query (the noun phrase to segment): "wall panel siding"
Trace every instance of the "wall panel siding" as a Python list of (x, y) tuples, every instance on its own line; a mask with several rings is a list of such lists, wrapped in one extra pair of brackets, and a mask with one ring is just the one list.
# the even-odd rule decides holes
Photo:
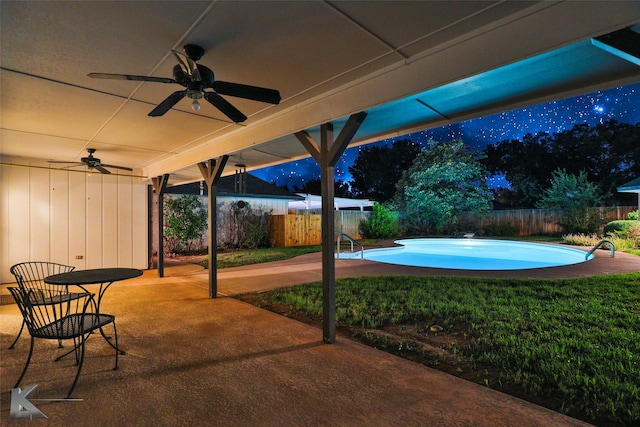
[(95, 229), (96, 224), (101, 224), (103, 220), (102, 176), (92, 176), (87, 182), (86, 207), (86, 223), (88, 239), (86, 245), (86, 268), (103, 268), (103, 233)]
[(89, 233), (94, 232), (99, 233), (101, 230), (103, 238), (103, 265), (118, 266), (118, 208), (118, 193), (116, 177), (107, 176), (103, 176), (103, 202), (102, 206), (103, 212), (102, 230), (97, 228), (88, 230)]
[[(19, 262), (40, 260), (73, 265), (78, 269), (90, 268), (121, 267), (147, 268), (147, 182), (134, 182), (133, 178), (80, 173), (76, 172), (7, 166), (1, 166), (0, 173), (0, 283), (11, 283), (15, 280), (9, 271), (10, 266)], [(39, 166), (48, 165), (34, 160), (32, 164)]]
[(8, 227), (8, 236), (10, 240), (9, 254), (9, 258), (12, 265), (30, 257), (29, 245), (30, 241), (29, 226), (29, 217), (30, 203), (29, 192), (30, 188), (29, 179), (29, 170), (25, 169), (13, 170), (9, 180), (10, 184), (9, 195), (11, 201), (10, 206), (10, 215)]
[(7, 260), (8, 263), (9, 255), (9, 199), (10, 201), (9, 192), (10, 188), (9, 183), (10, 176), (9, 172), (11, 168), (0, 167), (0, 260)]
[[(132, 265), (137, 266), (147, 266), (148, 262), (147, 249), (148, 251), (148, 224), (149, 220), (148, 205), (146, 201), (147, 197), (147, 185), (132, 185), (132, 200), (131, 198), (132, 210)], [(145, 201), (142, 207), (140, 201)]]
[(30, 171), (29, 183), (30, 187), (29, 193), (31, 199), (29, 212), (30, 242), (30, 260), (47, 260), (49, 255), (50, 240), (49, 231), (50, 209), (49, 173), (45, 170), (39, 170), (35, 169)]
[(79, 173), (69, 173), (69, 234), (68, 238), (69, 244), (69, 248), (68, 263), (75, 266), (77, 270), (86, 269), (86, 246), (87, 240), (85, 236), (85, 231), (87, 227), (86, 220), (86, 185), (87, 175)]
[(132, 178), (128, 177), (118, 177), (118, 197), (117, 204), (118, 212), (117, 216), (118, 220), (118, 265), (130, 265), (133, 259), (132, 246), (133, 237), (132, 234), (132, 197), (131, 184)]
[(69, 193), (68, 189), (69, 183), (68, 177), (70, 173), (61, 171), (52, 171), (50, 177), (50, 200), (51, 206), (50, 210), (51, 214), (50, 219), (50, 256), (49, 261), (65, 264), (69, 264), (68, 254), (69, 240)]

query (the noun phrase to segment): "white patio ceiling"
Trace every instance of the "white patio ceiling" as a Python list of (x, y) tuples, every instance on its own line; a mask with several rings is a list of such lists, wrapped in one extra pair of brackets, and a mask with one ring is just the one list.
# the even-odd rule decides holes
[[(5, 1), (1, 3), (0, 119), (0, 155), (3, 163), (47, 165), (46, 160), (78, 161), (90, 146), (104, 163), (133, 167), (137, 175), (152, 177), (170, 172), (172, 185), (201, 179), (195, 163), (226, 154), (232, 155), (225, 174), (232, 173), (239, 158), (251, 170), (309, 156), (292, 133), (304, 129), (317, 138), (320, 123), (333, 122), (337, 133), (350, 114), (365, 110), (369, 115), (352, 143), (359, 144), (492, 113), (640, 81), (638, 58), (592, 39), (631, 26), (637, 33), (640, 20), (640, 2), (410, 1), (302, 1), (298, 2), (180, 1), (153, 2), (143, 1), (39, 2)], [(187, 43), (198, 44), (207, 51), (199, 63), (213, 69), (217, 79), (278, 89), (283, 97), (279, 106), (231, 97), (224, 97), (250, 118), (236, 125), (206, 102), (196, 113), (185, 98), (162, 117), (146, 116), (159, 102), (182, 86), (143, 82), (90, 79), (87, 73), (98, 72), (171, 77), (176, 61), (170, 49), (180, 50)]]

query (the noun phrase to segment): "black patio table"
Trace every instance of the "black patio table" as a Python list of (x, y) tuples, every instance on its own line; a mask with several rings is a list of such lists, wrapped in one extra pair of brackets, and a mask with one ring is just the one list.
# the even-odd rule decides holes
[[(100, 313), (100, 304), (103, 296), (107, 289), (115, 282), (129, 279), (141, 276), (143, 273), (140, 269), (126, 268), (101, 268), (95, 269), (78, 270), (49, 276), (44, 279), (45, 283), (57, 285), (74, 285), (79, 287), (88, 292), (83, 285), (101, 284), (97, 295), (96, 308), (96, 312)], [(115, 347), (100, 328), (101, 334), (110, 345), (119, 351), (124, 355), (124, 351)]]

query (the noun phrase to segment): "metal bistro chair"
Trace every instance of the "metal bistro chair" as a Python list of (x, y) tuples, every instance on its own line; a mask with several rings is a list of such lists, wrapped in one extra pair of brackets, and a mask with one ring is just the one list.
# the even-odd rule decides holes
[[(62, 293), (69, 293), (68, 286), (52, 285), (44, 283), (45, 278), (52, 275), (62, 273), (73, 271), (75, 267), (57, 263), (49, 262), (39, 262), (25, 262), (13, 265), (9, 270), (14, 276), (20, 288), (38, 290), (42, 289), (56, 291)], [(18, 340), (21, 335), (25, 325), (24, 320), (15, 339), (8, 349), (13, 349)], [(58, 347), (62, 347), (61, 342)]]
[[(32, 290), (10, 287), (9, 289), (19, 308), (31, 338), (30, 349), (25, 366), (14, 388), (19, 386), (27, 371), (33, 352), (35, 338), (55, 340), (73, 339), (76, 362), (78, 366), (75, 378), (66, 398), (70, 398), (79, 377), (83, 364), (85, 349), (85, 342), (92, 331), (102, 328), (108, 324), (112, 324), (116, 348), (118, 340), (115, 322), (115, 316), (91, 311), (95, 306), (93, 302), (93, 293), (78, 293), (72, 294), (51, 290)], [(115, 371), (118, 367), (118, 350), (115, 349)]]

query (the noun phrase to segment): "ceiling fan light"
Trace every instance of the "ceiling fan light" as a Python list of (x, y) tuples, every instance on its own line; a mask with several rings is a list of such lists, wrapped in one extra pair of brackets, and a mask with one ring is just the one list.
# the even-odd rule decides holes
[(201, 91), (197, 90), (188, 90), (187, 93), (187, 97), (195, 100), (203, 98), (203, 95)]
[(191, 105), (191, 108), (195, 111), (199, 111), (201, 107), (197, 99), (193, 99), (193, 101)]

